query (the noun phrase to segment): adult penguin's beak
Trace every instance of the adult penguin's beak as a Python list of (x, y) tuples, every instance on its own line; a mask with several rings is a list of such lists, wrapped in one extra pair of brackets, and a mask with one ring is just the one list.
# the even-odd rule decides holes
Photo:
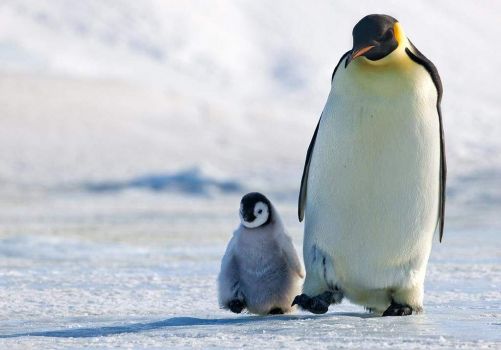
[(360, 48), (356, 49), (356, 48), (353, 49), (351, 54), (349, 54), (348, 60), (346, 61), (346, 65), (347, 67), (349, 63), (356, 58), (363, 55), (368, 52), (376, 46), (374, 45), (371, 45)]

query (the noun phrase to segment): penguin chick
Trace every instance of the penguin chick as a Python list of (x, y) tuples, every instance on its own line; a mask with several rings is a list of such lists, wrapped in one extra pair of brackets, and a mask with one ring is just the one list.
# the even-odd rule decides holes
[(301, 282), (304, 275), (304, 270), (290, 238), (285, 229), (277, 211), (268, 199), (260, 193), (255, 192), (246, 194), (241, 200), (240, 207), (240, 225), (234, 232), (221, 263), (221, 270), (218, 278), (219, 300), (220, 307), (239, 314), (245, 308), (251, 313), (263, 315), (289, 313), (292, 309), (291, 304), (295, 296), (301, 288)]

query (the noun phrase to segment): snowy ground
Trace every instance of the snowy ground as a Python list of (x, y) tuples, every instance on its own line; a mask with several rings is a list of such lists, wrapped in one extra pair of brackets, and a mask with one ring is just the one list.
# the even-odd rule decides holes
[[(238, 220), (235, 210), (240, 199), (236, 196), (217, 196), (213, 198), (191, 197), (142, 192), (134, 190), (117, 195), (106, 194), (98, 196), (83, 194), (56, 196), (48, 199), (2, 204), (0, 247), (0, 348), (57, 348), (88, 346), (97, 348), (116, 347), (176, 347), (217, 348), (247, 346), (254, 348), (286, 346), (292, 348), (360, 347), (365, 348), (449, 348), (453, 347), (498, 348), (501, 344), (501, 238), (499, 230), (483, 231), (454, 229), (447, 232), (444, 244), (435, 244), (428, 273), (424, 314), (403, 318), (372, 317), (360, 307), (346, 303), (332, 308), (328, 314), (320, 316), (303, 313), (276, 317), (236, 316), (218, 308), (215, 281), (225, 244)], [(278, 206), (290, 228), (298, 249), (301, 244), (301, 230), (295, 219), (295, 207), (288, 201), (277, 201)]]
[[(501, 52), (495, 45), (501, 35), (498, 3), (449, 0), (409, 4), (398, 1), (315, 1), (315, 6), (303, 1), (222, 1), (206, 2), (124, 1), (4, 0), (0, 5), (0, 348), (35, 348), (177, 347), (326, 348), (501, 348), (501, 112), (499, 63)], [(217, 308), (215, 282), (223, 250), (237, 222), (239, 196), (252, 189), (267, 193), (281, 212), (300, 251), (303, 227), (297, 222), (295, 204), (306, 148), (328, 92), (330, 74), (340, 55), (349, 49), (351, 27), (363, 14), (383, 11), (397, 16), (416, 45), (436, 63), (444, 81), (443, 105), (449, 172), (445, 242), (434, 246), (426, 283), (425, 314), (400, 319), (371, 317), (359, 307), (344, 302), (322, 317), (301, 313), (273, 317), (235, 316)]]

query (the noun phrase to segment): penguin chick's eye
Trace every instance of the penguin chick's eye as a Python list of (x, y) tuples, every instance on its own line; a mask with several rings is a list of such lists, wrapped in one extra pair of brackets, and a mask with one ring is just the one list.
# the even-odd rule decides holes
[(266, 203), (259, 201), (254, 206), (252, 214), (251, 212), (243, 213), (247, 215), (241, 215), (241, 222), (245, 227), (250, 228), (256, 228), (261, 226), (269, 221), (270, 217), (270, 207)]

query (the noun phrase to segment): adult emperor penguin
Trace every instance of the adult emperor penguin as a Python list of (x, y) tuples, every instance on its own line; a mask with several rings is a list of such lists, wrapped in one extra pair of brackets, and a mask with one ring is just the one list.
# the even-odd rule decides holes
[(446, 170), (443, 129), (440, 106), (442, 91), (441, 81), (435, 66), (407, 38), (400, 23), (394, 18), (386, 15), (373, 14), (365, 17), (356, 24), (353, 30), (353, 48), (343, 55), (332, 76), (331, 90), (307, 153), (299, 198), (299, 221), (305, 216), (304, 244), (303, 248), (306, 276), (302, 294), (295, 298), (294, 303), (314, 313), (325, 313), (330, 303), (339, 303), (344, 296), (353, 302), (384, 316), (408, 315), (422, 310), (424, 281), (434, 233), (438, 226), (440, 242), (443, 236)]
[(253, 192), (247, 194), (242, 198), (240, 208), (240, 224), (229, 243), (221, 264), (221, 270), (218, 278), (219, 296), (219, 302), (222, 307), (238, 314), (245, 308), (251, 313), (260, 314), (280, 314), (290, 312), (292, 308), (291, 304), (294, 298), (301, 288), (301, 283), (304, 276), (304, 271), (295, 249), (276, 210), (269, 200), (262, 193)]

